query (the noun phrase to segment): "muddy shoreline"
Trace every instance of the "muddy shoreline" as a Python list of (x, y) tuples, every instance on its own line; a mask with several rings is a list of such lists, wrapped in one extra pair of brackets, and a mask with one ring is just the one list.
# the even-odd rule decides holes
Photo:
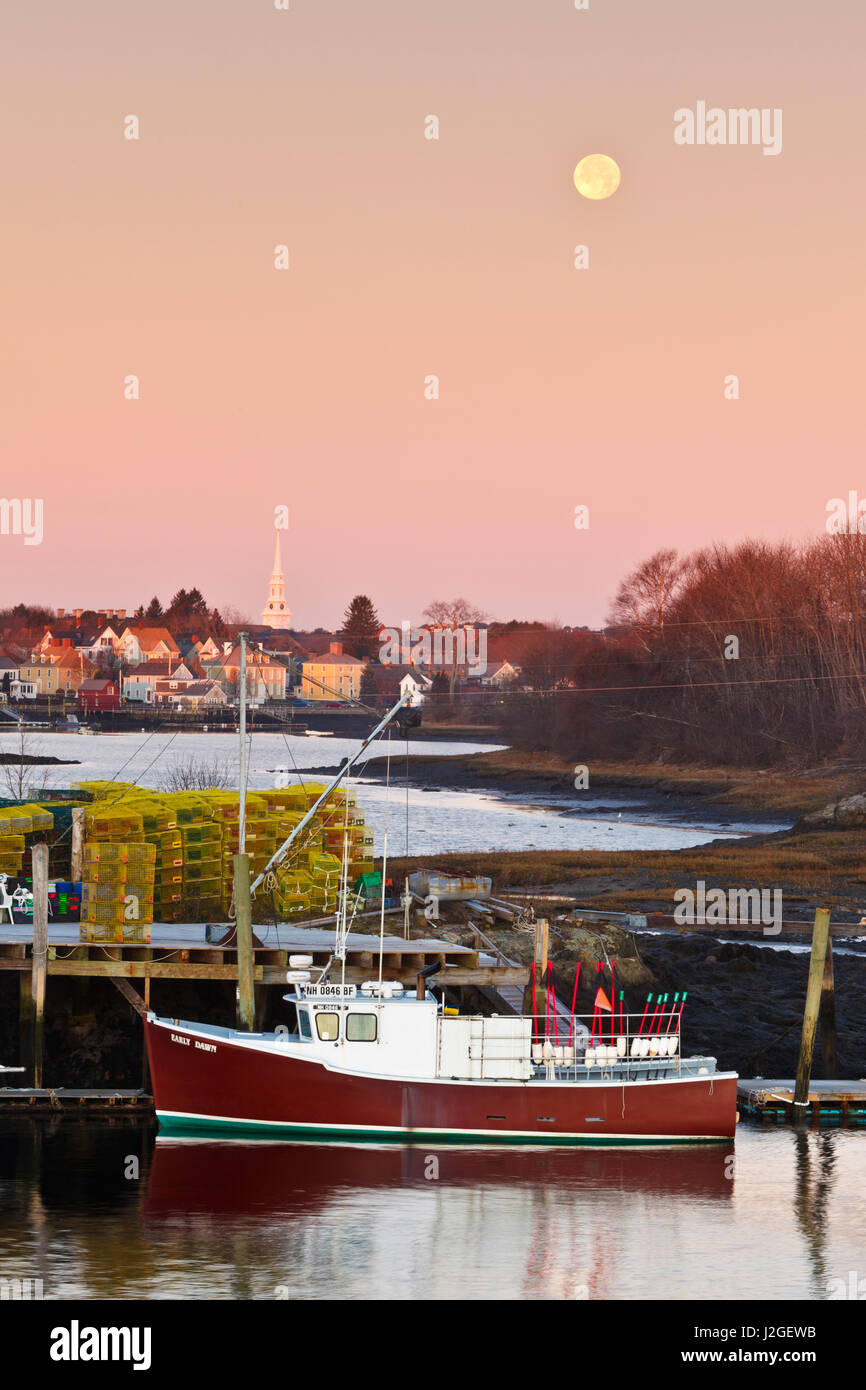
[[(580, 818), (615, 818), (621, 813), (626, 820), (631, 809), (640, 820), (674, 818), (677, 824), (699, 826), (708, 823), (724, 828), (747, 821), (751, 825), (765, 825), (773, 831), (790, 824), (791, 818), (746, 802), (717, 801), (718, 782), (690, 783), (687, 791), (682, 785), (661, 775), (655, 780), (632, 781), (615, 775), (597, 776), (586, 790), (575, 789), (573, 778), (545, 770), (492, 770), (485, 759), (468, 754), (442, 757), (412, 757), (402, 760), (397, 776), (392, 758), (392, 781), (431, 793), (454, 790), (529, 802)], [(365, 762), (358, 771), (358, 781), (385, 785), (386, 760), (378, 756)], [(311, 776), (335, 775), (340, 765), (324, 764), (303, 771)]]

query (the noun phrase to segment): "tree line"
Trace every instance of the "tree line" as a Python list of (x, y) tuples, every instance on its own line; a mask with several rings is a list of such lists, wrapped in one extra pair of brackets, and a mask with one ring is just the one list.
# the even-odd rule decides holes
[(525, 659), (522, 678), (532, 690), (515, 693), (504, 702), (504, 733), (519, 746), (552, 749), (583, 763), (593, 757), (765, 765), (834, 758), (857, 760), (866, 757), (866, 534), (828, 535), (798, 544), (747, 540), (732, 546), (716, 544), (683, 556), (670, 549), (657, 552), (638, 566), (621, 584), (604, 632), (544, 633)]

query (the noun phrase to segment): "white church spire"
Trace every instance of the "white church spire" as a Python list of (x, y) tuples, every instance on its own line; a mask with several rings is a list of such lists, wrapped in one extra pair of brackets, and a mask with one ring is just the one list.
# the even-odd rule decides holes
[(277, 528), (273, 570), (269, 586), (269, 597), (261, 615), (261, 623), (274, 629), (285, 630), (290, 627), (292, 615), (286, 604), (284, 579), (282, 570), (280, 540), (280, 530)]

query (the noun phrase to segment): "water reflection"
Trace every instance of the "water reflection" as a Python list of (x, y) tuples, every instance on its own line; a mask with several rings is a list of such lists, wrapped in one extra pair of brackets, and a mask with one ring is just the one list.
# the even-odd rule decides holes
[(727, 1145), (628, 1149), (469, 1148), (156, 1138), (152, 1124), (64, 1120), (3, 1120), (0, 1124), (0, 1276), (43, 1280), (46, 1298), (197, 1299), (443, 1299), (826, 1298), (829, 1286), (861, 1267), (866, 1234), (866, 1198), (862, 1181), (865, 1135), (856, 1132), (802, 1133), (740, 1125), (734, 1158)]
[(810, 1260), (814, 1297), (824, 1297), (828, 1287), (827, 1249), (829, 1226), (829, 1209), (836, 1164), (836, 1147), (833, 1134), (827, 1131), (811, 1134), (798, 1126), (793, 1135), (796, 1155), (796, 1195), (795, 1208), (798, 1224), (804, 1236)]

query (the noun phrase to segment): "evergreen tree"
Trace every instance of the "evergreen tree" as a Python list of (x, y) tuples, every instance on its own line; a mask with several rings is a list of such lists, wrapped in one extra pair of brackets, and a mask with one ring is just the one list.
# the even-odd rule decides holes
[(151, 600), (144, 614), (145, 617), (150, 620), (158, 620), (163, 618), (164, 614), (162, 606), (158, 597), (154, 596)]
[(378, 648), (378, 633), (381, 627), (381, 623), (371, 600), (365, 595), (357, 595), (351, 601), (344, 615), (341, 635), (345, 649), (350, 653), (360, 658), (373, 656)]

